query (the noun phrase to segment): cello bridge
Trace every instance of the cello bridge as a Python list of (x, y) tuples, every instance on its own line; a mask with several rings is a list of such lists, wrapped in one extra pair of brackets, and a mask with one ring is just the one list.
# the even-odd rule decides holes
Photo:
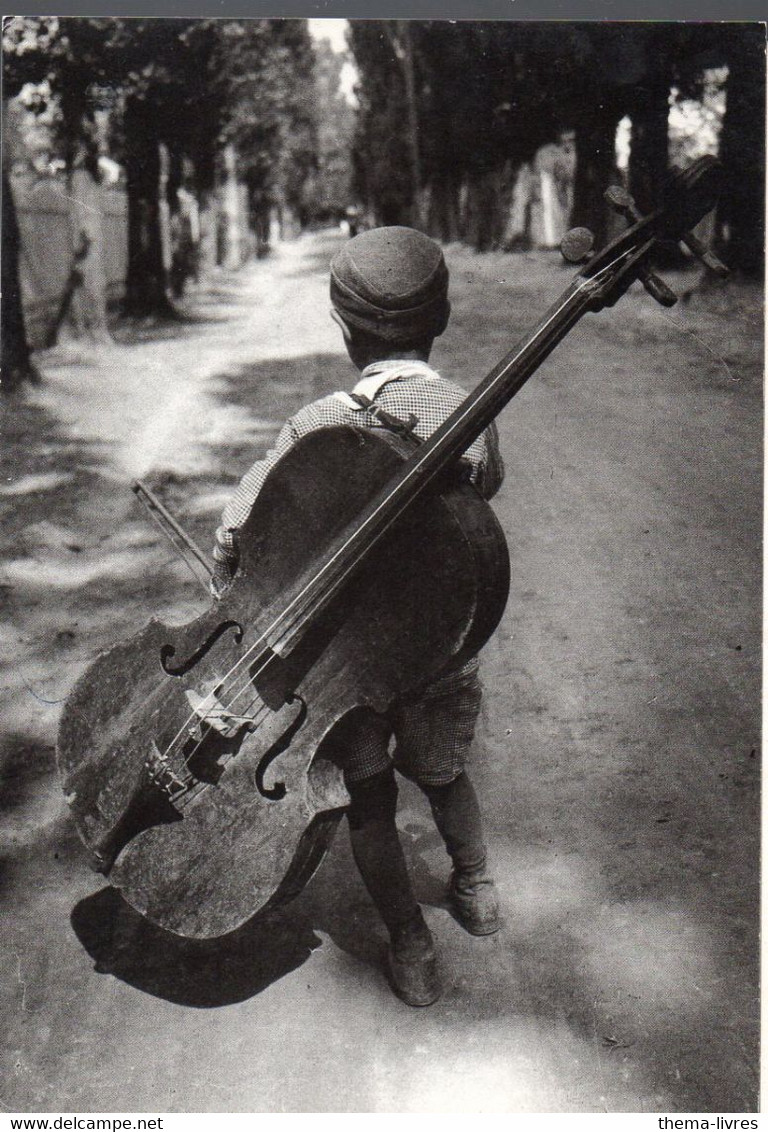
[(255, 721), (251, 715), (239, 715), (226, 708), (212, 692), (204, 696), (192, 690), (187, 690), (185, 695), (195, 718), (199, 722), (195, 727), (188, 729), (192, 738), (200, 739), (199, 728), (199, 723), (204, 723), (226, 738), (236, 738), (244, 727), (253, 729)]

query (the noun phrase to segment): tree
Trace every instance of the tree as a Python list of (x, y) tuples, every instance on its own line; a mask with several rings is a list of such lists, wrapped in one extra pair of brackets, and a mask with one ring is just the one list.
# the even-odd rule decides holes
[[(501, 246), (506, 234), (513, 189), (522, 166), (532, 161), (539, 148), (558, 139), (563, 123), (559, 115), (559, 101), (553, 97), (552, 74), (557, 73), (562, 31), (558, 28), (545, 29), (543, 25), (510, 22), (457, 25), (448, 35), (453, 62), (449, 88), (431, 80), (429, 88), (438, 91), (438, 99), (433, 98), (435, 116), (444, 104), (452, 106), (452, 127), (459, 139), (458, 159), (463, 170), (463, 213), (461, 220), (463, 237), (479, 251)], [(444, 145), (440, 165), (445, 173), (457, 157)], [(438, 75), (441, 52), (432, 52), (431, 74)], [(435, 171), (430, 182), (436, 186), (444, 173)]]
[[(500, 244), (512, 183), (540, 148), (570, 130), (575, 136), (576, 164), (571, 223), (591, 228), (598, 242), (606, 240), (615, 222), (604, 201), (605, 188), (617, 178), (615, 145), (618, 122), (626, 115), (632, 122), (628, 183), (642, 211), (659, 205), (669, 170), (668, 104), (673, 83), (694, 90), (708, 66), (729, 65), (729, 100), (723, 133), (723, 156), (732, 184), (721, 205), (721, 218), (734, 262), (752, 270), (762, 258), (762, 179), (765, 127), (765, 33), (762, 25), (687, 23), (562, 23), (413, 21), (409, 24), (422, 191), (427, 199), (426, 223), (430, 231), (447, 240), (461, 236), (480, 250)], [(414, 191), (407, 145), (409, 100), (393, 43), (381, 21), (351, 21), (351, 41), (360, 73), (361, 110), (356, 148), (358, 183), (380, 221), (405, 223), (414, 213)]]
[(714, 69), (726, 69), (725, 95), (726, 105), (719, 148), (726, 181), (718, 207), (717, 218), (723, 255), (730, 266), (751, 274), (762, 274), (764, 257), (765, 73), (766, 34), (764, 24), (736, 23), (683, 23), (668, 25), (651, 25), (633, 35), (644, 51), (641, 80), (634, 86), (628, 110), (633, 124), (629, 176), (630, 188), (640, 208), (646, 211), (660, 203), (662, 186), (668, 169), (668, 131), (669, 93), (673, 84), (686, 97), (701, 99), (706, 81)]
[(2, 176), (2, 217), (3, 253), (0, 262), (2, 273), (2, 305), (0, 309), (0, 371), (2, 392), (7, 393), (15, 391), (26, 381), (39, 382), (39, 375), (31, 360), (27, 338), (22, 303), (19, 270), (19, 231), (10, 180), (4, 168)]
[(726, 110), (722, 134), (720, 152), (727, 179), (718, 212), (725, 258), (730, 266), (752, 276), (761, 277), (764, 270), (765, 240), (765, 184), (766, 124), (765, 108), (766, 42), (765, 24), (732, 24), (724, 27), (722, 44), (729, 73), (726, 85)]
[(235, 152), (233, 174), (248, 185), (253, 212), (276, 204), (303, 213), (305, 183), (314, 163), (314, 113), (312, 103), (312, 53), (305, 21), (84, 18), (52, 19), (23, 18), (6, 31), (6, 81), (10, 74), (17, 85), (46, 78), (60, 113), (60, 142), (71, 184), (95, 174), (98, 145), (94, 124), (97, 113), (109, 114), (111, 151), (124, 164), (128, 199), (128, 269), (125, 310), (134, 316), (171, 316), (176, 313), (169, 294), (168, 226), (178, 204), (177, 189), (186, 175), (206, 206), (226, 166), (224, 154)]
[(18, 95), (24, 83), (24, 71), (34, 71), (36, 82), (45, 79), (45, 69), (42, 58), (35, 53), (33, 65), (28, 68), (17, 65), (20, 56), (35, 52), (36, 30), (33, 24), (25, 20), (15, 20), (4, 23), (4, 48), (7, 44), (3, 70), (5, 135), (3, 139), (2, 168), (2, 244), (0, 293), (2, 298), (0, 309), (0, 387), (4, 393), (14, 392), (27, 381), (39, 381), (39, 375), (31, 360), (23, 310), (20, 275), (20, 233), (9, 172), (15, 157), (14, 139), (9, 138), (7, 101)]
[(359, 72), (357, 94), (359, 103), (358, 124), (354, 154), (354, 176), (356, 193), (380, 224), (408, 224), (412, 217), (413, 175), (408, 140), (402, 129), (402, 122), (407, 120), (406, 98), (400, 69), (382, 20), (353, 21), (349, 25), (350, 44)]
[(128, 264), (124, 310), (133, 317), (176, 317), (176, 310), (170, 295), (168, 240), (168, 215), (178, 206), (170, 187), (179, 185), (178, 169), (185, 153), (214, 144), (219, 125), (219, 105), (209, 97), (210, 48), (204, 36), (197, 35), (197, 22), (191, 19), (153, 20), (111, 19), (105, 55), (110, 75), (120, 91), (114, 134), (117, 155), (124, 163), (128, 204)]
[(683, 47), (674, 25), (650, 25), (643, 25), (632, 33), (631, 47), (636, 74), (635, 80), (626, 92), (625, 105), (632, 124), (630, 156), (628, 170), (628, 187), (641, 212), (649, 212), (661, 203), (664, 185), (669, 173), (668, 120), (674, 61), (676, 55)]
[[(571, 57), (574, 35), (571, 25), (543, 25), (512, 22), (433, 22), (409, 24), (415, 96), (418, 110), (419, 146), (423, 188), (428, 201), (427, 222), (429, 229), (447, 240), (460, 235), (480, 250), (499, 245), (503, 238), (512, 187), (520, 166), (531, 159), (542, 145), (557, 140), (560, 130), (574, 122), (569, 87), (580, 75)], [(361, 75), (361, 115), (357, 149), (362, 183), (380, 218), (391, 223), (414, 212), (413, 179), (403, 175), (414, 163), (396, 123), (408, 120), (408, 97), (390, 41), (375, 21), (353, 22), (351, 41)]]
[(414, 48), (410, 22), (406, 20), (385, 21), (384, 26), (395, 57), (402, 71), (403, 85), (407, 115), (407, 139), (411, 179), (412, 224), (419, 229), (423, 226), (421, 203), (422, 177), (421, 166), (421, 147), (419, 133), (419, 117), (414, 56)]
[(352, 159), (356, 117), (355, 110), (341, 90), (342, 71), (348, 56), (333, 50), (327, 41), (321, 40), (314, 44), (315, 68), (314, 78), (317, 104), (322, 110), (316, 124), (317, 167), (311, 188), (311, 210), (314, 219), (341, 218), (354, 199), (352, 183)]
[(216, 36), (211, 65), (215, 75), (211, 92), (222, 108), (219, 141), (234, 156), (233, 174), (247, 186), (251, 225), (263, 230), (273, 209), (285, 220), (289, 211), (303, 222), (308, 216), (307, 186), (316, 168), (316, 114), (314, 102), (314, 59), (306, 20), (210, 21)]

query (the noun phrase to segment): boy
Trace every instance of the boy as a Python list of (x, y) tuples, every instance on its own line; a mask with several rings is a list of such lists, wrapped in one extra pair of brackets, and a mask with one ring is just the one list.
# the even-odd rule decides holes
[[(433, 940), (414, 895), (395, 823), (397, 789), (393, 766), (417, 783), (426, 796), (454, 866), (448, 892), (454, 915), (466, 930), (475, 935), (492, 935), (500, 926), (495, 888), (487, 867), (480, 813), (474, 790), (464, 766), (473, 737), (481, 700), (477, 657), (443, 673), (416, 697), (403, 697), (383, 716), (366, 709), (346, 717), (333, 732), (350, 798), (348, 821), (353, 855), (365, 884), (389, 932), (387, 971), (393, 990), (407, 1005), (424, 1006), (436, 1001), (441, 992)], [(214, 594), (220, 597), (238, 569), (237, 530), (243, 525), (271, 467), (302, 436), (316, 428), (352, 423), (375, 428), (416, 415), (415, 434), (424, 440), (466, 397), (462, 390), (442, 378), (427, 365), (434, 339), (444, 331), (449, 317), (448, 274), (440, 246), (421, 233), (401, 226), (366, 231), (348, 242), (331, 262), (331, 313), (342, 332), (349, 357), (362, 375), (352, 394), (335, 393), (304, 408), (284, 425), (271, 452), (248, 471), (223, 513), (216, 535)], [(471, 465), (471, 480), (486, 499), (493, 496), (504, 474), (493, 425), (463, 455)], [(396, 738), (394, 757), (389, 754), (390, 737)]]

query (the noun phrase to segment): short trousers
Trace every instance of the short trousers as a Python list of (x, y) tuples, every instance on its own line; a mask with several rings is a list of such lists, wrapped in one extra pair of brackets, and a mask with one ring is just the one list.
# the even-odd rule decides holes
[(352, 712), (333, 730), (332, 737), (333, 758), (342, 766), (347, 783), (357, 783), (388, 769), (392, 765), (405, 776), (423, 785), (444, 785), (454, 780), (465, 768), (473, 740), (482, 698), (477, 656), (439, 678), (414, 696), (400, 699), (383, 715), (366, 708)]

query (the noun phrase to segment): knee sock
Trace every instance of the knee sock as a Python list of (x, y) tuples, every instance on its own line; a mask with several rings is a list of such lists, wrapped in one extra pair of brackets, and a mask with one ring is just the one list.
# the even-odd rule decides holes
[(474, 788), (467, 774), (464, 772), (450, 783), (438, 786), (419, 785), (430, 803), (434, 819), (456, 868), (465, 872), (481, 869), (485, 866), (487, 852), (484, 840), (480, 810)]
[(423, 923), (422, 914), (414, 895), (395, 821), (397, 789), (393, 770), (388, 770), (369, 779), (356, 783), (346, 783), (352, 802), (348, 810), (348, 823), (353, 856), (366, 887), (389, 931), (397, 932), (407, 925)]

